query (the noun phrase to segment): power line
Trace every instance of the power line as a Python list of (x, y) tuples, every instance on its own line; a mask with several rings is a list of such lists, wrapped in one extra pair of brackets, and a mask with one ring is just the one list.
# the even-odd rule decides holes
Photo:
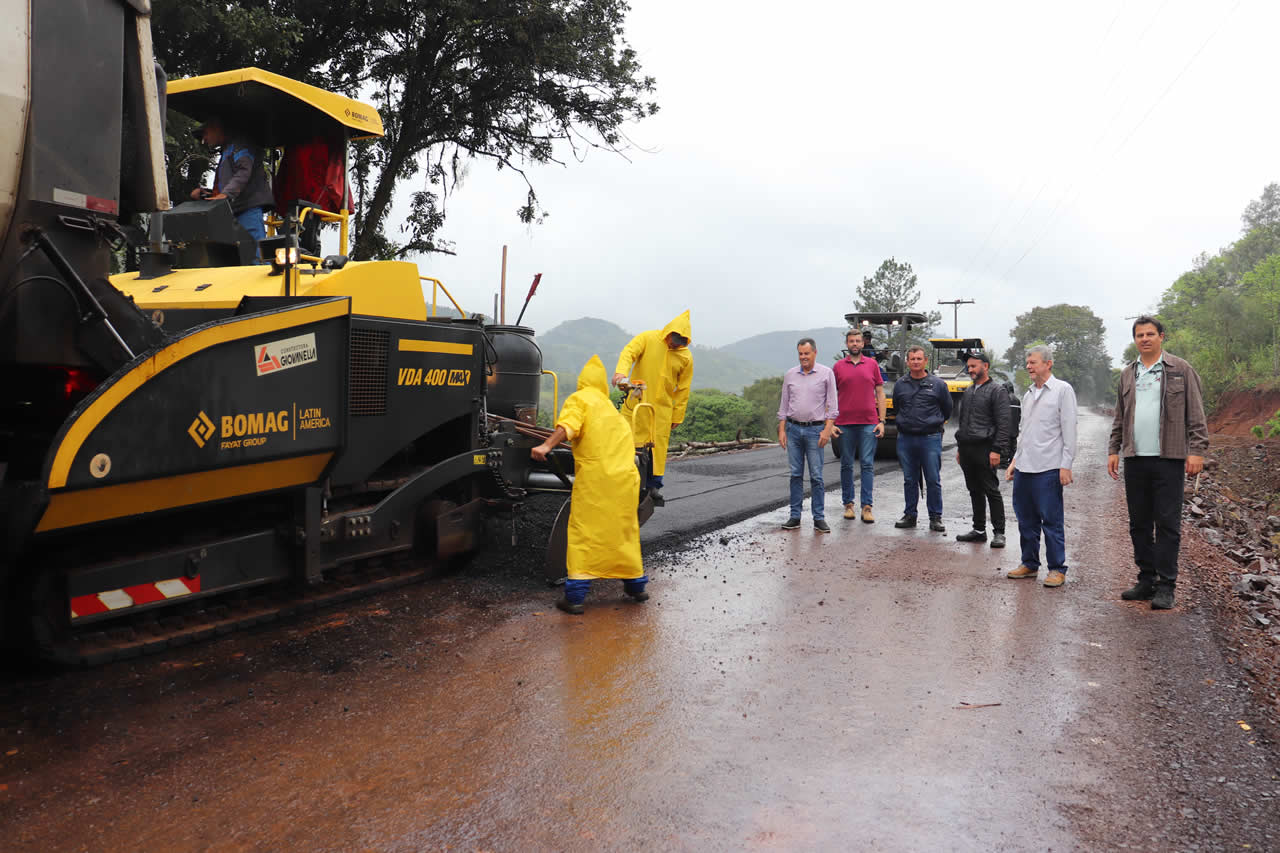
[(1223, 16), (1218, 25), (1204, 41), (1174, 78), (1162, 92), (1136, 125), (1125, 138), (1113, 153), (1112, 157), (1121, 151), (1132, 137), (1141, 127), (1173, 88), (1226, 23), (1226, 22), (1242, 4), (1244, 0), (1237, 0), (1236, 4)]
[[(1218, 24), (1151, 105), (1138, 122), (1129, 132), (1107, 159), (1114, 159), (1132, 138), (1195, 62), (1200, 55), (1245, 0), (1237, 0), (1236, 4), (1221, 18)], [(1054, 209), (1041, 232), (1022, 254), (1006, 271), (1002, 280), (1006, 281), (1013, 271), (1038, 245), (1054, 224), (1057, 213), (1070, 190), (1077, 183), (1074, 178), (1066, 193)]]
[[(1033, 209), (1050, 181), (1045, 181), (1006, 236), (981, 269), (971, 272), (974, 262), (987, 246), (995, 232), (1006, 216), (1014, 198), (1025, 182), (1025, 175), (1015, 193), (983, 242), (982, 246), (966, 266), (961, 276), (963, 287), (975, 281), (989, 271), (1008, 245), (1013, 242), (1014, 236)], [(1096, 99), (1100, 101), (1107, 96), (1120, 78), (1134, 62), (1138, 48), (1143, 42), (1171, 0), (1164, 0), (1152, 16), (1127, 52), (1128, 60), (1113, 75)], [(1123, 104), (1113, 115), (1106, 128), (1095, 141), (1086, 157), (1091, 157), (1125, 108)], [(1124, 12), (1124, 3), (1112, 19), (1099, 41), (1094, 53), (1100, 53), (1117, 21)], [(1050, 214), (1051, 218), (1071, 191), (1083, 167), (1078, 165), (1067, 188), (1059, 198)]]

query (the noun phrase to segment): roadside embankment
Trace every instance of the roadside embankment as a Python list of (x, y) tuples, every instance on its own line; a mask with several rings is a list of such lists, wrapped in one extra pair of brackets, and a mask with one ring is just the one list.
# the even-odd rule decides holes
[(1249, 389), (1225, 392), (1220, 399), (1216, 409), (1209, 420), (1210, 433), (1237, 436), (1248, 436), (1252, 426), (1265, 422), (1280, 409), (1280, 389)]
[(1187, 501), (1184, 505), (1184, 558), (1196, 567), (1187, 580), (1207, 596), (1217, 611), (1226, 649), (1253, 679), (1251, 691), (1269, 712), (1270, 735), (1280, 735), (1280, 438), (1261, 440), (1214, 434), (1204, 473), (1187, 482)]

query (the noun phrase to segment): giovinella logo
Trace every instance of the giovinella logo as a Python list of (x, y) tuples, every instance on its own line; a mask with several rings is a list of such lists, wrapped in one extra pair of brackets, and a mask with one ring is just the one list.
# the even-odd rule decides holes
[(258, 377), (305, 364), (318, 361), (315, 335), (311, 333), (305, 335), (254, 346), (255, 367)]

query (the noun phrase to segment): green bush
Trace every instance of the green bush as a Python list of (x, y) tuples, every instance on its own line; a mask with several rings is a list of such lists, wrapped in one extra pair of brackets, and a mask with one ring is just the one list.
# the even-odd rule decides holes
[(779, 405), (783, 380), (780, 375), (761, 379), (744, 389), (742, 396), (751, 406), (755, 415), (752, 435), (763, 437), (773, 437), (777, 435), (778, 423), (776, 413)]
[(1270, 420), (1264, 424), (1252, 426), (1251, 430), (1254, 436), (1258, 438), (1266, 438), (1280, 436), (1280, 410), (1277, 410)]
[[(712, 389), (697, 389), (691, 392), (684, 421), (672, 434), (670, 442), (697, 441), (727, 441), (742, 437), (775, 437), (777, 429), (776, 412), (781, 391), (781, 377), (771, 377), (759, 381), (745, 389), (742, 396)], [(551, 382), (546, 382), (542, 391), (537, 421), (540, 426), (550, 428), (557, 413), (552, 398)], [(620, 404), (622, 396), (618, 388), (611, 388), (610, 397), (615, 406)], [(561, 405), (571, 390), (562, 385), (559, 392)]]
[(728, 441), (739, 437), (750, 437), (756, 433), (756, 412), (751, 403), (738, 395), (716, 390), (707, 389), (692, 391), (683, 423), (672, 433), (671, 440), (672, 444), (683, 441)]

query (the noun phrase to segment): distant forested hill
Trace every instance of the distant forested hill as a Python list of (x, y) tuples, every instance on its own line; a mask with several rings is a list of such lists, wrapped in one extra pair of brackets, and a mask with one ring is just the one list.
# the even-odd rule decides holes
[[(579, 371), (592, 354), (599, 354), (611, 377), (619, 354), (636, 332), (629, 332), (611, 322), (594, 318), (582, 318), (562, 323), (536, 338), (542, 350), (545, 368), (556, 372), (560, 376), (562, 397), (572, 391)], [(694, 344), (694, 388), (712, 388), (740, 394), (744, 387), (773, 372), (770, 368), (717, 348), (704, 347)]]
[(761, 366), (764, 371), (763, 375), (779, 375), (797, 364), (796, 342), (803, 337), (811, 337), (817, 342), (819, 363), (830, 365), (844, 346), (844, 335), (846, 328), (842, 326), (803, 330), (770, 332), (753, 336), (719, 348), (721, 352)]

